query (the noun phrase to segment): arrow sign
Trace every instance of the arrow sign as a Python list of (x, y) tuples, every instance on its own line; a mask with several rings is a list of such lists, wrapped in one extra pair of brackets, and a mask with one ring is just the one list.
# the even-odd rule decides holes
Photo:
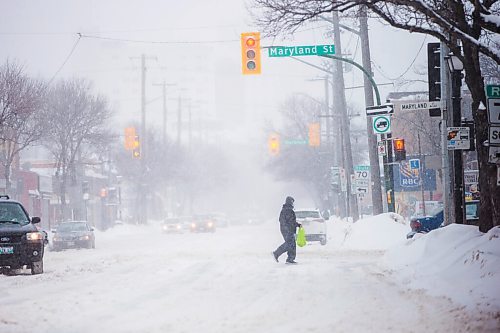
[(394, 112), (394, 108), (393, 104), (385, 104), (383, 105), (366, 107), (366, 115), (369, 116), (377, 115), (382, 114), (393, 114)]

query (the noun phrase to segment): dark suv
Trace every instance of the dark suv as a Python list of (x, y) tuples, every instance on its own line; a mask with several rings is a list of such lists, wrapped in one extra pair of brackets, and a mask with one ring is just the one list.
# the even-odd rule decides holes
[(28, 214), (20, 202), (10, 200), (7, 195), (0, 195), (0, 268), (8, 268), (12, 270), (20, 269), (26, 266), (31, 269), (31, 274), (39, 274), (43, 273), (43, 262), (45, 235), (37, 230), (34, 224), (39, 223), (41, 218), (37, 217), (30, 218)]

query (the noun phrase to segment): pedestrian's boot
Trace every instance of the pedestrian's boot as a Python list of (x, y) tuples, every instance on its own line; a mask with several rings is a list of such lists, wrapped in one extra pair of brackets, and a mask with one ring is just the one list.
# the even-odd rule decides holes
[(287, 258), (286, 263), (287, 264), (299, 264), (297, 262), (293, 260), (288, 260)]

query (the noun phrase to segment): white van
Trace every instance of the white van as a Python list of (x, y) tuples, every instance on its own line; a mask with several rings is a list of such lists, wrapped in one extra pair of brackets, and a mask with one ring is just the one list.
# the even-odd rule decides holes
[(326, 245), (327, 241), (327, 228), (325, 219), (321, 215), (319, 210), (315, 209), (300, 209), (295, 211), (297, 222), (303, 226), (306, 236), (306, 241), (319, 241), (322, 245)]

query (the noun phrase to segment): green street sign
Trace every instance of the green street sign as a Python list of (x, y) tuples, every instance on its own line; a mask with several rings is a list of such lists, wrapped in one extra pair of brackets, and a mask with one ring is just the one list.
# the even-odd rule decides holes
[(335, 54), (335, 49), (334, 45), (314, 45), (312, 46), (293, 46), (289, 47), (283, 46), (268, 47), (268, 53), (269, 57), (280, 57), (303, 56), (320, 55)]
[(486, 92), (487, 98), (500, 98), (500, 85), (487, 85), (486, 88)]
[(287, 139), (289, 140), (284, 140), (283, 143), (287, 145), (304, 145), (308, 144), (308, 142), (307, 140), (295, 139)]

